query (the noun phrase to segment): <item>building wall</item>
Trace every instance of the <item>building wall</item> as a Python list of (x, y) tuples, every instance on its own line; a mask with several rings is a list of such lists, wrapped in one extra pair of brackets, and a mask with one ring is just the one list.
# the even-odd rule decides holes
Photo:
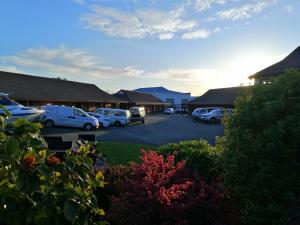
[(19, 103), (25, 106), (26, 106), (40, 107), (48, 104), (56, 105), (60, 105), (71, 106), (83, 109), (85, 111), (95, 111), (97, 107), (98, 108), (106, 107), (107, 108), (118, 108), (120, 104), (118, 103), (114, 103), (96, 102), (70, 102), (52, 101), (35, 101), (19, 100), (15, 100)]
[(160, 113), (163, 112), (164, 108), (164, 105), (140, 105), (124, 103), (121, 103), (120, 106), (121, 109), (125, 109), (129, 110), (132, 107), (144, 107), (146, 112), (146, 114), (156, 113)]
[[(194, 99), (190, 94), (186, 93), (171, 93), (153, 92), (149, 92), (149, 94), (151, 94), (158, 98), (162, 101), (166, 103), (171, 103), (171, 106), (178, 108), (179, 107), (184, 103), (186, 103)], [(143, 92), (146, 93), (148, 92)]]

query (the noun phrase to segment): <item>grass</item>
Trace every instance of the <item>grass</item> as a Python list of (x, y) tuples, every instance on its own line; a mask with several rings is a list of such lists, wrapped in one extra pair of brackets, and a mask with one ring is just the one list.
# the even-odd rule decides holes
[(140, 149), (150, 150), (156, 150), (156, 147), (143, 144), (136, 144), (120, 142), (101, 142), (97, 143), (97, 150), (98, 150), (106, 155), (108, 163), (111, 165), (116, 165), (121, 164), (125, 165), (129, 163), (130, 161), (134, 162), (138, 162), (140, 161), (139, 156), (140, 158)]

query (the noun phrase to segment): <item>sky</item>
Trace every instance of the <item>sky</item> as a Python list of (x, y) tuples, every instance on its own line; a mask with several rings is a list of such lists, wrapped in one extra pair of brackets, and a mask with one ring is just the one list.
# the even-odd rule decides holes
[(136, 88), (162, 86), (175, 91), (190, 92), (195, 96), (200, 95), (209, 89), (250, 84), (248, 76), (280, 60), (300, 45), (300, 0), (294, 0), (42, 0), (0, 0), (0, 70), (24, 73), (48, 77), (58, 77), (70, 80), (96, 84), (101, 89), (112, 93), (122, 89), (132, 90)]

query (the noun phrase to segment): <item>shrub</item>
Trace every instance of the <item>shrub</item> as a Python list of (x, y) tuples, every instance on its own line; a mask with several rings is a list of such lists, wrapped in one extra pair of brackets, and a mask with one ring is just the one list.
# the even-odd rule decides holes
[(76, 156), (68, 152), (63, 162), (47, 150), (45, 143), (40, 134), (40, 124), (36, 123), (31, 123), (21, 118), (14, 123), (14, 134), (11, 136), (7, 136), (2, 132), (4, 127), (4, 120), (2, 120), (2, 125), (0, 131), (0, 224), (15, 225), (47, 225), (70, 224), (85, 224), (92, 225), (101, 224), (100, 220), (104, 212), (100, 208), (97, 200), (93, 192), (95, 189), (103, 187), (104, 183), (101, 172), (93, 173), (92, 161), (88, 156), (89, 148), (82, 147)]
[(237, 102), (236, 110), (232, 118), (228, 123), (226, 127), (226, 131), (224, 159), (224, 177), (226, 186), (230, 189), (237, 198), (245, 224), (270, 224), (274, 225), (291, 224), (300, 224), (300, 140), (299, 136), (300, 132), (300, 72), (290, 71), (278, 79), (272, 81), (272, 83), (256, 87), (252, 90), (252, 94), (242, 96)]
[(234, 218), (229, 215), (233, 215), (228, 200), (228, 193), (223, 190), (219, 182), (213, 182), (210, 184), (205, 183), (196, 173), (193, 173), (185, 168), (185, 162), (181, 161), (177, 163), (174, 162), (174, 155), (169, 155), (165, 161), (164, 157), (156, 152), (151, 151), (149, 152), (143, 152), (142, 163), (138, 164), (133, 164), (130, 168), (130, 175), (125, 179), (121, 179), (120, 186), (119, 195), (113, 197), (108, 215), (109, 222), (116, 225), (120, 224), (143, 225), (158, 224), (167, 225), (182, 225), (186, 224), (193, 225), (218, 225), (235, 224)]
[(175, 161), (178, 162), (182, 160), (186, 160), (186, 166), (191, 169), (197, 171), (205, 178), (210, 179), (220, 174), (221, 167), (220, 166), (221, 148), (210, 145), (206, 140), (195, 140), (191, 141), (185, 141), (178, 143), (173, 143), (162, 146), (158, 148), (158, 152), (166, 157), (170, 154), (175, 154)]

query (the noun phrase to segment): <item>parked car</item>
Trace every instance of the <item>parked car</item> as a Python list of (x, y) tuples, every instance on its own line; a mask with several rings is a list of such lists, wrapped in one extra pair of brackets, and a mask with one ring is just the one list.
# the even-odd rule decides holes
[(175, 112), (176, 111), (172, 108), (165, 108), (163, 113), (166, 114), (174, 114)]
[(199, 120), (201, 115), (207, 113), (208, 113), (213, 110), (217, 108), (209, 107), (205, 107), (207, 108), (197, 108), (192, 112), (192, 116), (195, 120)]
[(144, 107), (131, 107), (129, 110), (131, 114), (131, 116), (130, 121), (133, 122), (142, 122), (144, 125), (145, 121), (146, 112)]
[(200, 120), (203, 121), (214, 123), (217, 123), (221, 121), (224, 117), (225, 113), (226, 113), (230, 116), (232, 114), (233, 110), (231, 109), (215, 109), (207, 113), (203, 114), (200, 116)]
[(89, 115), (85, 112), (82, 110), (78, 108), (67, 106), (51, 105), (47, 105), (42, 107), (44, 111), (43, 115), (41, 116), (40, 120), (44, 125), (45, 127), (60, 126), (71, 127), (82, 128), (86, 130), (91, 130), (99, 127), (99, 123), (97, 119)]
[(110, 124), (116, 126), (122, 126), (126, 125), (130, 123), (130, 120), (131, 114), (129, 110), (118, 109), (106, 108), (98, 108), (96, 109), (96, 113), (97, 113), (104, 116), (105, 117), (110, 120)]
[(97, 113), (92, 112), (88, 112), (87, 114), (97, 119), (99, 123), (99, 126), (102, 127), (106, 128), (110, 126), (110, 120), (102, 115), (101, 115)]

